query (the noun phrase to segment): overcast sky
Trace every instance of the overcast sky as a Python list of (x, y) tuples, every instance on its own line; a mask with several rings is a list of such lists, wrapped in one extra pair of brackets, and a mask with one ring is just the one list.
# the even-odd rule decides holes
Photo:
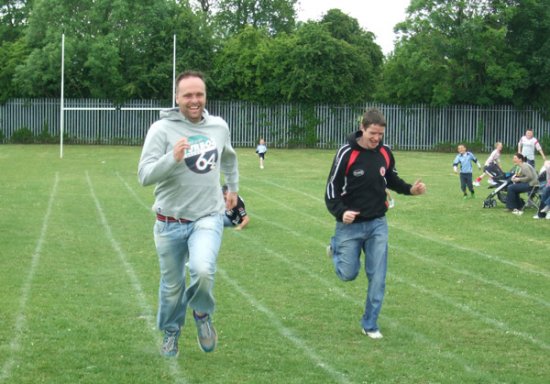
[(337, 8), (346, 14), (358, 20), (359, 23), (363, 29), (373, 32), (376, 36), (376, 43), (381, 46), (383, 53), (387, 55), (393, 50), (393, 46), (394, 36), (393, 29), (396, 24), (405, 20), (406, 9), (411, 0), (298, 0), (298, 20), (305, 21), (309, 19), (319, 21), (324, 14), (330, 9)]

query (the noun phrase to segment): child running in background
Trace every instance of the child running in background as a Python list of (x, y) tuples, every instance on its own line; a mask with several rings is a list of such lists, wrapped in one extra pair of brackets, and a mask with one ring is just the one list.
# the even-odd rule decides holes
[(463, 193), (464, 199), (468, 198), (466, 188), (468, 188), (473, 199), (475, 196), (474, 190), (472, 182), (472, 166), (471, 162), (475, 162), (480, 170), (481, 166), (477, 159), (471, 152), (467, 151), (465, 145), (461, 144), (457, 148), (458, 154), (455, 158), (453, 162), (453, 169), (455, 173), (458, 173), (458, 166), (460, 166), (460, 179), (461, 189)]
[(483, 168), (483, 172), (480, 176), (475, 179), (474, 186), (479, 186), (484, 176), (487, 175), (490, 177), (488, 182), (492, 185), (495, 184), (491, 176), (492, 175), (498, 174), (499, 170), (502, 171), (500, 163), (500, 158), (503, 145), (500, 141), (495, 143), (495, 148), (490, 155), (486, 161)]
[(256, 153), (258, 154), (260, 161), (260, 168), (264, 170), (264, 166), (265, 154), (267, 151), (267, 147), (263, 138), (260, 138), (259, 143), (256, 148)]

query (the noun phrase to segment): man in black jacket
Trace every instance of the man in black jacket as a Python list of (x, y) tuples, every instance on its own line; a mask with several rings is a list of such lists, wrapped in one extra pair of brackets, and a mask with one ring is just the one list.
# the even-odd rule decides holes
[(387, 210), (386, 188), (407, 195), (419, 195), (425, 192), (425, 184), (418, 180), (412, 185), (407, 183), (398, 176), (393, 155), (389, 147), (383, 144), (386, 121), (381, 112), (376, 109), (371, 109), (364, 113), (359, 131), (349, 136), (348, 143), (339, 149), (334, 159), (327, 183), (325, 198), (327, 208), (336, 219), (335, 235), (331, 239), (327, 252), (332, 257), (337, 276), (344, 281), (355, 280), (360, 270), (360, 258), (362, 249), (365, 254), (365, 268), (368, 280), (368, 290), (365, 311), (361, 319), (362, 333), (376, 340), (382, 337), (377, 322), (384, 296), (387, 265), (388, 237), (388, 228), (385, 214)]

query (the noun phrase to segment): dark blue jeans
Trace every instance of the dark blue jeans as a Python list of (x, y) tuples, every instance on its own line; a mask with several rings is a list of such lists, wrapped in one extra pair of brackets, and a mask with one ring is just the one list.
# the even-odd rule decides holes
[(506, 207), (511, 210), (516, 209), (521, 209), (522, 205), (519, 194), (521, 193), (530, 191), (532, 187), (527, 183), (515, 183), (508, 186), (507, 190)]

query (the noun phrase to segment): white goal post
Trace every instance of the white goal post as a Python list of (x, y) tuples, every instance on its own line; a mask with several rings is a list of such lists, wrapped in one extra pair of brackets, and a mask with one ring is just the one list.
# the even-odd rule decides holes
[[(64, 98), (64, 69), (65, 47), (65, 34), (62, 34), (61, 45), (61, 80), (60, 103), (60, 158), (63, 158), (63, 150), (64, 124), (65, 111), (77, 111), (81, 110), (86, 111), (100, 110), (109, 111), (118, 110), (114, 107), (65, 107)], [(173, 78), (172, 87), (172, 107), (175, 107), (175, 93), (176, 71), (176, 36), (174, 33), (173, 38), (173, 61), (172, 80)], [(165, 108), (159, 108), (123, 107), (117, 109), (121, 110), (161, 110)]]

